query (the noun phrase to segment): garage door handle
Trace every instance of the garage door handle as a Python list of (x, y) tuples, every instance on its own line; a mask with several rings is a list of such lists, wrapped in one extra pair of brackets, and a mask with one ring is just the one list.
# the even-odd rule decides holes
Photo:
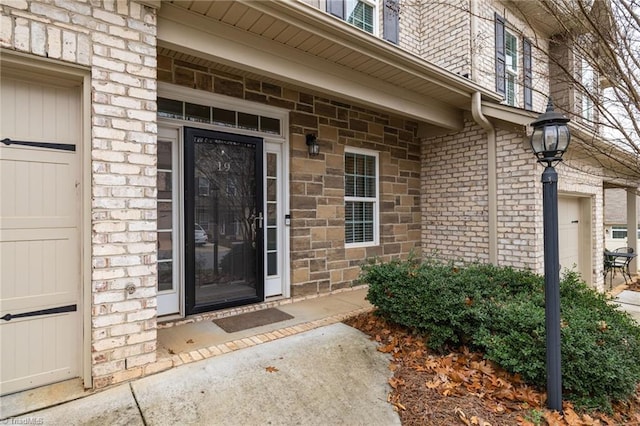
[(37, 147), (57, 150), (72, 151), (76, 151), (76, 146), (73, 144), (51, 143), (47, 142), (41, 142), (19, 141), (15, 141), (8, 138), (5, 138), (0, 141), (6, 145), (19, 145)]
[(10, 321), (11, 319), (18, 318), (35, 316), (46, 315), (68, 312), (72, 312), (77, 310), (77, 305), (73, 304), (75, 305), (70, 305), (53, 308), (41, 310), (34, 311), (12, 315), (13, 314), (7, 314), (1, 317), (0, 319), (7, 321)]
[(580, 222), (577, 220), (573, 220), (571, 223), (573, 224), (578, 223)]

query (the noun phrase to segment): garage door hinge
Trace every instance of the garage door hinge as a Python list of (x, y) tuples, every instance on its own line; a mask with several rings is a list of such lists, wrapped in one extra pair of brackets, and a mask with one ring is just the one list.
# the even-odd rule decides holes
[(19, 145), (37, 147), (57, 150), (70, 151), (75, 151), (77, 147), (73, 144), (54, 143), (44, 142), (18, 141), (15, 141), (8, 138), (5, 138), (0, 141), (6, 145)]
[(77, 305), (73, 304), (75, 305), (70, 305), (53, 308), (22, 313), (18, 314), (7, 314), (1, 317), (0, 319), (7, 321), (12, 320), (10, 319), (36, 316), (45, 315), (55, 314), (68, 312), (72, 312), (77, 310)]

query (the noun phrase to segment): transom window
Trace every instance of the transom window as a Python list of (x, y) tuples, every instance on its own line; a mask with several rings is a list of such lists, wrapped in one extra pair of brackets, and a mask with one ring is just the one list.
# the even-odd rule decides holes
[(505, 75), (506, 91), (506, 99), (508, 105), (515, 106), (516, 104), (517, 83), (518, 69), (518, 44), (517, 37), (509, 31), (505, 31), (505, 63), (506, 71)]
[(345, 148), (345, 244), (352, 246), (378, 245), (378, 216), (379, 204), (378, 181), (378, 153), (374, 151), (351, 148)]
[(279, 119), (232, 110), (219, 108), (159, 97), (157, 100), (158, 116), (162, 117), (204, 123), (247, 130), (257, 131), (270, 134), (281, 135), (281, 123)]

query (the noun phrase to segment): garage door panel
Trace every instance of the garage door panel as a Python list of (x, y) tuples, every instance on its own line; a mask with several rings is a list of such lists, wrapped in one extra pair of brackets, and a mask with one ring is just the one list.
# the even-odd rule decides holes
[(80, 93), (77, 84), (66, 87), (61, 85), (41, 84), (16, 78), (3, 78), (0, 90), (3, 94), (1, 103), (2, 125), (3, 138), (30, 140), (36, 139), (61, 142), (77, 139), (80, 129), (79, 113), (80, 103)]
[(2, 261), (2, 267), (0, 271), (0, 282), (2, 286), (2, 310), (19, 302), (13, 299), (26, 298), (32, 298), (38, 295), (46, 299), (55, 297), (56, 302), (60, 300), (61, 295), (68, 294), (68, 300), (74, 300), (77, 296), (77, 284), (76, 273), (79, 261), (78, 257), (73, 255), (77, 242), (72, 230), (48, 230), (51, 235), (46, 235), (37, 240), (36, 234), (47, 230), (32, 230), (23, 232), (32, 236), (31, 240), (16, 241), (6, 237), (11, 232), (3, 232), (2, 236), (6, 238), (0, 244), (0, 257)]
[(0, 213), (3, 218), (39, 216), (74, 216), (75, 202), (75, 191), (70, 191), (69, 187), (74, 188), (77, 173), (73, 166), (74, 154), (55, 153), (34, 149), (17, 149), (10, 147), (0, 147), (0, 166), (2, 170), (0, 185), (0, 190), (3, 195), (3, 201), (0, 207)]
[(43, 383), (63, 380), (78, 376), (76, 342), (70, 338), (68, 330), (75, 329), (74, 324), (80, 320), (77, 312), (73, 312), (43, 317), (35, 317), (30, 319), (14, 320), (0, 324), (0, 344), (3, 349), (0, 364), (3, 378), (2, 389), (3, 394), (34, 386)]

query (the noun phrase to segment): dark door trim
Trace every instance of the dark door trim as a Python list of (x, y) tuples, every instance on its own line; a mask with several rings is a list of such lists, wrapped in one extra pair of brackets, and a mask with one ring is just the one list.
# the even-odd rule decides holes
[(184, 203), (185, 213), (184, 217), (185, 265), (185, 307), (187, 315), (211, 311), (224, 308), (262, 302), (264, 298), (264, 249), (263, 226), (261, 222), (256, 230), (255, 252), (256, 296), (239, 299), (225, 300), (202, 304), (196, 304), (196, 281), (195, 248), (196, 248), (194, 231), (195, 225), (195, 199), (198, 189), (195, 184), (195, 148), (194, 137), (201, 137), (241, 143), (255, 146), (256, 215), (264, 216), (263, 207), (264, 203), (263, 184), (264, 179), (263, 166), (263, 160), (264, 142), (262, 138), (203, 129), (184, 127)]

